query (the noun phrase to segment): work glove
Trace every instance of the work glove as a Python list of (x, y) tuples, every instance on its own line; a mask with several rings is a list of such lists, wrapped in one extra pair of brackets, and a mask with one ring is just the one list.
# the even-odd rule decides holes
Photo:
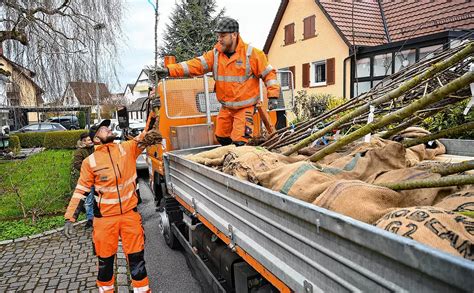
[(67, 220), (65, 223), (64, 227), (64, 231), (63, 231), (66, 238), (70, 238), (75, 234), (75, 230), (71, 221)]
[(278, 99), (276, 98), (272, 98), (270, 97), (268, 101), (268, 110), (273, 110), (278, 108)]
[(154, 76), (159, 80), (160, 80), (169, 76), (169, 72), (168, 68), (164, 67), (166, 68), (156, 68), (153, 73)]

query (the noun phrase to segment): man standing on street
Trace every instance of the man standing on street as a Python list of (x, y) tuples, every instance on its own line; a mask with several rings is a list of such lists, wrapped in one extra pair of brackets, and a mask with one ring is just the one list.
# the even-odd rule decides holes
[[(96, 147), (95, 151), (82, 164), (80, 175), (76, 188), (68, 206), (65, 216), (66, 221), (64, 229), (65, 236), (70, 237), (73, 231), (72, 223), (75, 222), (87, 195), (94, 185), (96, 192), (94, 207), (93, 238), (95, 252), (98, 258), (98, 271), (97, 284), (100, 292), (114, 292), (114, 262), (120, 235), (129, 266), (134, 292), (150, 292), (149, 283), (145, 266), (144, 253), (144, 232), (141, 217), (137, 210), (138, 198), (136, 192), (136, 160), (146, 146), (160, 143), (161, 137), (156, 131), (143, 132), (137, 139), (118, 144), (113, 142), (115, 137), (110, 128), (110, 120), (104, 120), (97, 126), (91, 127), (90, 134)], [(154, 115), (150, 114), (146, 129), (149, 130), (149, 125), (153, 125)]]
[(270, 111), (277, 108), (277, 102), (280, 92), (280, 87), (276, 75), (276, 70), (269, 65), (266, 56), (262, 51), (244, 43), (239, 33), (239, 25), (237, 21), (231, 18), (222, 18), (216, 27), (217, 43), (213, 49), (198, 57), (178, 64), (172, 64), (163, 69), (156, 69), (157, 78), (172, 77), (189, 77), (202, 75), (208, 72), (213, 71), (217, 99), (222, 105), (216, 121), (216, 138), (221, 145), (234, 144), (238, 146), (244, 145), (253, 135), (254, 125), (253, 116), (256, 111), (256, 105), (260, 99), (260, 78), (264, 81), (267, 91)]
[[(92, 141), (92, 139), (87, 132), (80, 134), (80, 139), (77, 143), (77, 148), (74, 154), (72, 170), (71, 179), (71, 188), (75, 190), (80, 173), (81, 167), (83, 160), (93, 153), (94, 149), (94, 144)], [(94, 216), (93, 209), (94, 187), (92, 187), (90, 192), (87, 196), (84, 206), (86, 211), (86, 217), (87, 221), (86, 224), (86, 228), (92, 227), (93, 219)]]

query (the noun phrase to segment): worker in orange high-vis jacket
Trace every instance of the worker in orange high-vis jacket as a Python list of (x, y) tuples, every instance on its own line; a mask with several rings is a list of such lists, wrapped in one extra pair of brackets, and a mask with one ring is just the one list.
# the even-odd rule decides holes
[(217, 118), (215, 134), (219, 144), (226, 145), (233, 143), (238, 146), (245, 144), (253, 135), (254, 125), (253, 116), (256, 111), (256, 105), (260, 98), (259, 78), (263, 80), (267, 89), (270, 110), (277, 108), (277, 99), (280, 93), (280, 86), (276, 76), (276, 70), (269, 65), (266, 56), (261, 50), (254, 48), (243, 41), (239, 34), (239, 25), (237, 21), (231, 18), (222, 18), (218, 24), (216, 30), (218, 42), (213, 49), (198, 57), (181, 63), (169, 65), (165, 68), (156, 70), (157, 78), (163, 78), (167, 76), (176, 77), (185, 77), (202, 75), (212, 71), (214, 75), (216, 95), (222, 106)]
[[(118, 246), (119, 236), (121, 237), (124, 251), (126, 255), (131, 275), (134, 292), (150, 292), (149, 283), (145, 266), (144, 253), (144, 232), (141, 217), (137, 210), (138, 197), (136, 191), (136, 160), (146, 146), (142, 144), (145, 133), (141, 134), (136, 140), (131, 140), (118, 144), (113, 142), (115, 137), (110, 128), (110, 120), (104, 120), (99, 125), (91, 127), (90, 135), (96, 146), (94, 153), (83, 161), (77, 185), (67, 208), (65, 216), (66, 221), (64, 231), (65, 235), (69, 238), (73, 232), (72, 223), (76, 221), (85, 199), (94, 185), (96, 194), (94, 204), (93, 241), (95, 252), (98, 258), (98, 271), (97, 284), (100, 292), (114, 292), (114, 261)], [(153, 125), (152, 113), (145, 129), (149, 129), (149, 125)]]

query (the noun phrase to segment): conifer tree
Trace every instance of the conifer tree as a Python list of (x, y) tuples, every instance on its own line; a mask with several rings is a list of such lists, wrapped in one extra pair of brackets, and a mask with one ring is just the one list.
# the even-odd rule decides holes
[(166, 28), (163, 40), (163, 46), (160, 46), (159, 51), (160, 58), (168, 55), (172, 55), (176, 57), (177, 62), (184, 61), (201, 55), (212, 48), (216, 42), (214, 30), (220, 18), (223, 17), (225, 10), (223, 9), (216, 13), (216, 0), (181, 0), (177, 4), (170, 18), (171, 22)]

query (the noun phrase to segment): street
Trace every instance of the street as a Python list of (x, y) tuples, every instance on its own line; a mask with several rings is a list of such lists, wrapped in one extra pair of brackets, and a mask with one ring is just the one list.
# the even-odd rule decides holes
[(171, 250), (166, 244), (158, 229), (158, 213), (155, 211), (154, 198), (146, 179), (140, 178), (139, 180), (142, 202), (139, 206), (139, 212), (141, 213), (146, 236), (145, 247), (145, 258), (147, 270), (150, 281), (150, 286), (153, 292), (202, 292), (200, 285), (191, 272), (185, 256), (181, 250)]

